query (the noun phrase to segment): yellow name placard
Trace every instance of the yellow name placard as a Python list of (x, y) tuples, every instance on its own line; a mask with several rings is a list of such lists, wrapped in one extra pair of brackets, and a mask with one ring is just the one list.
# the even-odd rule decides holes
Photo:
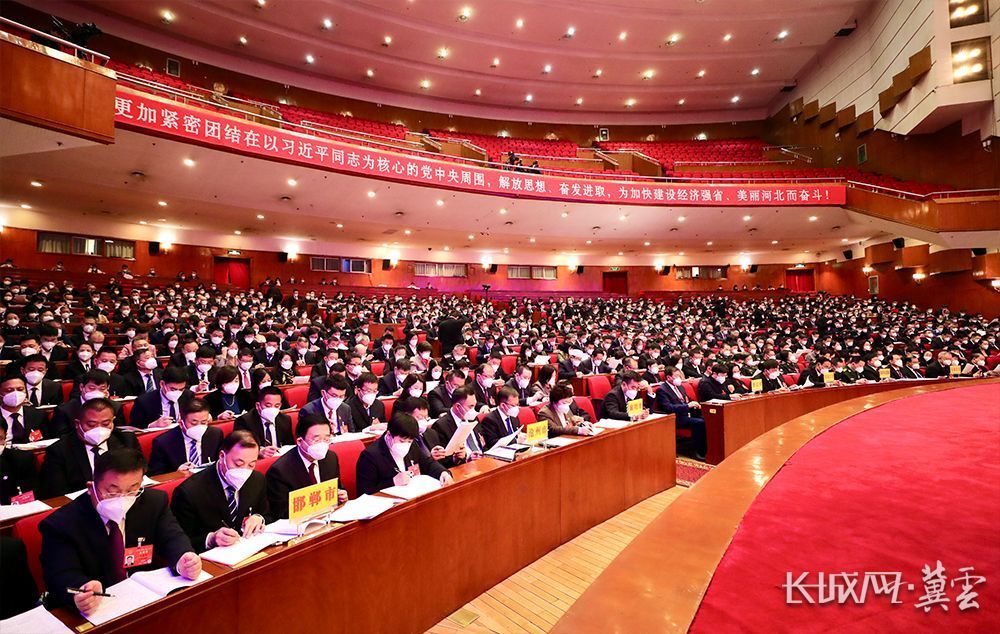
[(949, 374), (952, 375), (960, 375), (961, 373), (961, 369), (960, 365), (953, 365), (949, 366)]
[(824, 383), (831, 383), (835, 381), (835, 372), (823, 372), (822, 375)]
[(527, 437), (526, 444), (535, 445), (547, 439), (548, 437), (548, 424), (545, 420), (540, 422), (532, 423), (526, 425), (526, 433)]
[(628, 416), (633, 417), (641, 415), (643, 408), (643, 401), (640, 399), (635, 399), (627, 402), (627, 407), (626, 409)]
[(334, 509), (338, 502), (338, 479), (334, 478), (290, 492), (288, 500), (288, 517), (290, 522), (296, 523), (324, 513)]
[(751, 392), (756, 393), (762, 392), (763, 388), (763, 384), (762, 379), (751, 379)]
[(890, 378), (891, 374), (890, 370), (887, 368), (880, 368), (879, 371), (879, 378), (882, 379), (886, 379)]

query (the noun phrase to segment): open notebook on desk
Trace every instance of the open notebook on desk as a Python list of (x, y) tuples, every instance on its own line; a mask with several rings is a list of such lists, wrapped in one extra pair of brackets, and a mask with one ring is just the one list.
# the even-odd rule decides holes
[(4, 620), (0, 621), (0, 632), (42, 634), (70, 633), (74, 632), (41, 605), (33, 609)]
[(234, 566), (272, 545), (288, 541), (291, 536), (272, 532), (263, 532), (248, 538), (241, 538), (236, 543), (229, 546), (221, 546), (210, 549), (202, 553), (201, 557), (206, 560), (230, 567)]
[(152, 571), (138, 572), (121, 582), (111, 586), (104, 591), (113, 596), (102, 598), (97, 609), (85, 618), (96, 626), (161, 599), (173, 591), (199, 583), (213, 577), (203, 570), (196, 581), (192, 581), (175, 574), (168, 567)]

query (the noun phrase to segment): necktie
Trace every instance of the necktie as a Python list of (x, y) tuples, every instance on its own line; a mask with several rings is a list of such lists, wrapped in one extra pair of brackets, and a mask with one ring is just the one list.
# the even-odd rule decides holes
[(231, 522), (230, 527), (235, 529), (239, 525), (238, 518), (239, 520), (238, 502), (236, 495), (235, 489), (228, 485), (225, 487), (230, 521)]
[(193, 440), (189, 440), (188, 455), (188, 461), (195, 465), (199, 465), (200, 461), (197, 441)]
[(474, 431), (468, 435), (467, 440), (469, 447), (473, 453), (480, 453), (481, 451)]
[(125, 548), (124, 539), (120, 528), (118, 524), (112, 521), (108, 521), (106, 525), (108, 530), (109, 550), (111, 561), (111, 568), (112, 584), (120, 582), (126, 578), (126, 574), (124, 565), (125, 553)]
[(243, 385), (244, 389), (249, 389), (250, 387), (250, 382), (248, 372), (244, 370), (242, 373), (243, 375)]
[(320, 480), (319, 481), (318, 468), (318, 463), (314, 461), (310, 464), (309, 473), (313, 484), (318, 484)]
[(11, 414), (11, 423), (12, 439), (20, 440), (24, 434), (24, 429), (23, 424), (19, 421), (20, 415), (16, 412)]
[(155, 388), (152, 383), (152, 378), (151, 374), (144, 375), (145, 386), (144, 391), (147, 392), (151, 391)]
[(93, 454), (96, 461), (96, 457), (100, 455), (100, 447), (96, 445), (91, 448), (91, 451)]
[(38, 387), (33, 387), (31, 390), (31, 394), (30, 401), (32, 405), (36, 407), (40, 406), (39, 389)]
[(173, 401), (169, 401), (170, 405), (169, 406), (169, 414), (170, 418), (176, 421), (177, 420), (176, 409), (175, 405)]
[(504, 416), (503, 421), (504, 419), (504, 424), (508, 434), (513, 433), (513, 430), (510, 419)]
[(265, 445), (270, 446), (274, 445), (273, 437), (271, 429), (271, 423), (263, 420), (264, 426)]

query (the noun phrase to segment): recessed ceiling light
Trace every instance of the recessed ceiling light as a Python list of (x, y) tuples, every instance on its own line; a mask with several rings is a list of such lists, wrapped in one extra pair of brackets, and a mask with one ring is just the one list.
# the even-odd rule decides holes
[(756, 76), (760, 74), (760, 70), (759, 68), (756, 68), (752, 69), (750, 74), (753, 76)]
[(551, 73), (552, 68), (551, 64), (546, 64), (543, 68), (542, 70), (543, 74), (546, 74)]
[(776, 245), (780, 242), (777, 240), (772, 240), (771, 243), (772, 245)]
[(533, 101), (533, 95), (529, 93), (524, 97), (525, 102), (529, 102), (529, 103)]
[(592, 244), (592, 240), (587, 240), (586, 243), (588, 245)]
[(625, 31), (621, 31), (623, 32), (620, 32), (618, 37), (619, 41), (625, 41), (627, 38), (627, 32)]
[(256, 2), (257, 6), (262, 8), (265, 7), (266, 3), (266, 0), (256, 0)]
[(158, 218), (157, 221), (158, 222), (162, 223), (166, 222), (166, 218)]
[(561, 217), (563, 218), (567, 218), (569, 215), (569, 213), (564, 211), (564, 212), (561, 213)]
[(740, 100), (740, 96), (738, 95), (736, 95), (731, 98), (731, 103), (738, 103)]
[(653, 69), (647, 69), (642, 73), (642, 77), (645, 81), (646, 80), (652, 79), (655, 75), (655, 70)]
[(439, 199), (436, 201), (436, 205), (440, 207), (444, 205), (444, 201), (443, 199)]
[(678, 105), (679, 105), (683, 106), (686, 102), (687, 101), (683, 98), (682, 98), (678, 100)]
[(390, 35), (386, 35), (383, 39), (382, 46), (389, 47), (392, 43), (393, 39)]
[(647, 247), (651, 245), (651, 242), (649, 241), (645, 241), (644, 244), (644, 246), (648, 246)]
[(680, 216), (677, 218), (678, 222), (684, 222), (686, 219), (686, 217), (684, 216)]
[(504, 249), (503, 247), (503, 253), (508, 254), (509, 252), (509, 248), (505, 247)]
[(624, 214), (623, 214), (619, 216), (619, 220), (622, 221), (628, 220), (627, 219), (628, 216)]
[(375, 198), (376, 196), (376, 192), (372, 190), (371, 190), (367, 192), (367, 196), (370, 198)]
[(743, 217), (743, 221), (747, 221), (751, 220), (752, 216), (748, 215), (744, 215)]
[(705, 244), (707, 244), (707, 246), (713, 246), (713, 241), (709, 241)]
[(702, 78), (705, 76), (706, 72), (706, 70), (704, 69), (702, 69), (698, 71), (697, 76), (698, 78)]
[(345, 228), (343, 227), (345, 226), (341, 223), (337, 223), (336, 226), (336, 228), (341, 229)]
[(471, 18), (472, 13), (472, 9), (467, 6), (461, 8), (458, 18), (459, 21), (466, 21)]
[(143, 225), (147, 225), (147, 221), (143, 220), (142, 220), (137, 224)]
[(375, 73), (374, 69), (368, 68), (366, 71), (366, 75), (369, 79), (373, 77)]
[(786, 30), (782, 30), (777, 34), (776, 39), (778, 40), (782, 40), (786, 38), (789, 34), (790, 33)]
[(248, 44), (248, 40), (246, 36), (245, 35), (241, 35), (238, 39), (238, 43), (242, 46), (246, 46)]
[(620, 251), (618, 252), (617, 253), (618, 256), (622, 256), (625, 254), (621, 251)]
[(286, 181), (289, 186), (295, 187), (298, 183), (297, 180), (293, 178), (290, 178)]
[(848, 240), (850, 239), (844, 238), (840, 241), (843, 243), (846, 243), (850, 241)]
[(680, 256), (684, 256), (684, 252), (682, 251), (680, 252), (678, 252), (679, 257)]
[(325, 30), (329, 30), (333, 28), (333, 22), (332, 20), (328, 18), (324, 18), (322, 21), (322, 28)]
[(520, 29), (524, 27), (524, 19), (520, 18), (518, 18), (515, 23), (516, 28)]
[(496, 57), (494, 57), (491, 63), (491, 68), (496, 68), (500, 63), (500, 58)]
[(431, 87), (431, 83), (429, 79), (422, 79), (419, 85), (421, 89), (427, 90)]
[(593, 78), (597, 78), (601, 77), (603, 73), (603, 69), (597, 68), (594, 72), (592, 76)]
[(446, 245), (443, 248), (444, 251), (450, 251), (450, 247)]
[(637, 101), (637, 100), (633, 98), (629, 98), (625, 103), (625, 108), (630, 108), (636, 105)]
[(499, 210), (499, 214), (502, 215), (506, 215), (508, 211), (506, 208), (500, 208)]
[(168, 10), (163, 10), (160, 15), (163, 22), (167, 24), (171, 24), (175, 20), (176, 16), (172, 11)]
[(732, 38), (732, 34), (730, 33), (726, 33), (723, 37), (723, 41), (725, 42), (729, 42)]
[(315, 62), (315, 57), (311, 54), (306, 54), (305, 57), (305, 62), (308, 64), (314, 64)]
[(681, 35), (678, 33), (673, 33), (668, 40), (668, 45), (672, 45), (671, 46), (675, 44), (681, 39)]
[(43, 183), (41, 181), (33, 180), (30, 182), (30, 186), (38, 188), (43, 187)]
[(811, 216), (807, 219), (811, 222), (817, 221), (819, 217), (815, 216)]
[(236, 235), (240, 235), (243, 233), (239, 230), (235, 230), (234, 233)]
[(157, 202), (159, 206), (164, 207), (168, 205), (167, 201), (161, 200)]
[(566, 31), (565, 36), (567, 38), (572, 38), (575, 34), (576, 30), (574, 26), (569, 26)]
[(404, 229), (404, 234), (407, 235), (411, 235), (412, 231), (408, 229), (406, 229), (405, 231)]
[(26, 203), (22, 203), (21, 205), (20, 203), (20, 208), (27, 210), (33, 209), (31, 205)]
[(578, 97), (575, 102), (577, 106), (578, 106), (582, 105), (584, 101), (583, 97)]
[(535, 243), (536, 241), (537, 240), (533, 237), (532, 236), (529, 240), (530, 243)]
[(450, 53), (449, 49), (445, 47), (438, 48), (437, 55), (438, 59), (446, 59), (449, 57)]
[(477, 88), (476, 90), (475, 88), (474, 95), (477, 96), (481, 96), (482, 92), (481, 89)]
[(474, 240), (475, 238), (474, 234), (468, 234), (467, 239), (470, 240)]

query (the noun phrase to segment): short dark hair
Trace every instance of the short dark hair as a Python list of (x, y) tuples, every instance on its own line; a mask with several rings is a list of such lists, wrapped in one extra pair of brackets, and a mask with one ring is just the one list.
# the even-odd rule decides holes
[(88, 400), (82, 404), (78, 411), (76, 419), (78, 420), (82, 418), (85, 413), (92, 411), (101, 411), (108, 409), (115, 410), (115, 404), (111, 399), (102, 397)]
[(23, 367), (30, 363), (40, 362), (44, 363), (48, 366), (48, 362), (42, 354), (38, 353), (23, 358), (21, 362), (21, 367)]
[(496, 401), (504, 401), (512, 397), (519, 400), (519, 394), (514, 388), (504, 385), (498, 392)]
[(402, 413), (411, 414), (418, 409), (429, 410), (429, 405), (427, 400), (422, 397), (405, 397), (397, 400), (393, 407), (393, 413), (399, 412)]
[(451, 403), (452, 405), (465, 400), (470, 396), (474, 396), (474, 391), (472, 387), (467, 386), (463, 386), (454, 390), (451, 395)]
[(623, 383), (631, 381), (640, 381), (641, 379), (640, 375), (636, 372), (632, 371), (626, 371), (621, 374), (621, 382)]
[(161, 380), (161, 383), (187, 383), (189, 377), (185, 367), (178, 366), (168, 366), (163, 372)]
[(109, 472), (121, 474), (131, 473), (138, 471), (146, 472), (147, 464), (143, 455), (139, 450), (124, 447), (110, 450), (98, 455), (94, 460), (93, 479), (95, 483), (101, 480), (104, 474)]
[(325, 425), (332, 433), (332, 427), (329, 421), (323, 416), (319, 414), (308, 414), (304, 415), (300, 415), (296, 424), (295, 431), (296, 438), (305, 438), (310, 428), (317, 425)]
[(364, 372), (354, 381), (354, 388), (359, 389), (364, 385), (369, 383), (373, 383), (378, 384), (379, 379), (374, 373), (370, 372)]
[(336, 374), (328, 374), (322, 382), (322, 389), (324, 390), (335, 389), (348, 391), (351, 386), (349, 381), (343, 376)]
[(181, 399), (179, 404), (180, 406), (180, 414), (181, 418), (185, 418), (189, 414), (210, 411), (208, 404), (204, 400), (197, 398), (190, 398), (186, 399)]
[(388, 433), (393, 436), (414, 439), (419, 435), (419, 426), (417, 420), (410, 414), (394, 411), (387, 427)]
[(714, 374), (728, 374), (729, 368), (726, 364), (717, 363), (712, 366), (711, 372)]
[(404, 358), (399, 360), (395, 361), (395, 368), (400, 369), (404, 371), (409, 372), (412, 366), (411, 360)]
[(197, 350), (196, 354), (196, 358), (209, 358), (214, 359), (216, 355), (215, 349), (207, 346), (202, 346)]
[(568, 384), (562, 383), (557, 383), (551, 390), (549, 395), (550, 403), (554, 404), (564, 399), (569, 398), (574, 396), (572, 389)]
[(110, 385), (110, 374), (102, 370), (94, 368), (80, 376), (79, 383), (80, 386), (85, 385), (89, 383), (97, 385)]
[(261, 388), (258, 392), (257, 400), (258, 402), (262, 401), (264, 397), (273, 395), (282, 396), (282, 391), (278, 388), (272, 385), (264, 388)]
[(220, 386), (231, 382), (239, 377), (238, 371), (234, 366), (226, 365), (218, 368), (215, 378), (215, 383)]
[(245, 448), (250, 448), (259, 447), (259, 445), (251, 432), (244, 430), (235, 430), (224, 438), (220, 446), (220, 450), (224, 453), (228, 453), (233, 447), (238, 446)]

